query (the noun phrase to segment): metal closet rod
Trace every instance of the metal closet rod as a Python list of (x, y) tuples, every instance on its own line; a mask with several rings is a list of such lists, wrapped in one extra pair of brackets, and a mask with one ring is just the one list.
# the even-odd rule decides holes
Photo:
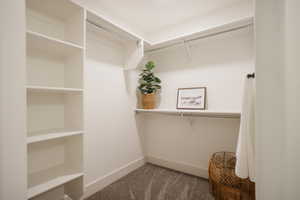
[(119, 40), (124, 40), (126, 38), (128, 40), (132, 40), (136, 42), (137, 47), (139, 47), (141, 43), (140, 44), (141, 40), (137, 39), (133, 39), (129, 37), (121, 36), (120, 34), (113, 31), (95, 23), (87, 19), (86, 18), (86, 22), (92, 25), (93, 26), (94, 26), (98, 29), (100, 29), (108, 33), (111, 33), (115, 35)]
[[(214, 33), (202, 36), (201, 36), (186, 40), (182, 40), (165, 46), (153, 49), (148, 50), (144, 51), (147, 53), (165, 49), (182, 44), (184, 44), (202, 39), (211, 37), (226, 33), (238, 30), (252, 26), (252, 24), (249, 24), (245, 25), (233, 28), (227, 30), (221, 31)], [(117, 33), (111, 30), (97, 24), (87, 19), (86, 18), (86, 22), (92, 25), (109, 33), (112, 33), (116, 35), (120, 38), (124, 38)], [(138, 40), (137, 41), (138, 43)]]
[(245, 25), (237, 27), (222, 31), (206, 35), (193, 38), (192, 39), (184, 40), (179, 41), (172, 44), (167, 45), (162, 47), (157, 48), (144, 51), (147, 53), (152, 52), (159, 50), (167, 49), (168, 48), (179, 45), (181, 44), (181, 45), (186, 43), (196, 41), (202, 39), (211, 37), (226, 33), (238, 30), (252, 26), (252, 24), (248, 24), (246, 25)]
[(86, 22), (98, 28), (111, 33), (115, 33), (113, 32), (112, 31), (108, 29), (103, 27), (104, 26), (101, 26), (87, 19), (86, 18)]
[[(108, 33), (111, 33), (115, 35), (120, 39), (123, 38), (123, 39), (126, 38), (128, 37), (120, 36), (121, 35), (115, 32), (100, 25), (98, 25), (98, 24), (91, 21), (87, 19), (86, 18), (86, 22), (96, 27), (97, 28), (102, 30)], [(128, 39), (130, 39), (129, 37)]]

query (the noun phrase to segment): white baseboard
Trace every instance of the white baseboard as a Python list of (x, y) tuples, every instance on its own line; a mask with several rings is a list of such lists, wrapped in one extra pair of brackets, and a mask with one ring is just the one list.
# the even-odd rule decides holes
[(208, 168), (203, 168), (195, 166), (189, 164), (171, 161), (160, 158), (149, 156), (146, 157), (146, 162), (154, 164), (160, 166), (164, 167), (178, 171), (188, 174), (208, 179)]
[(108, 174), (104, 176), (99, 178), (95, 181), (86, 185), (85, 188), (84, 197), (82, 198), (86, 198), (94, 194), (100, 190), (111, 184), (121, 178), (125, 176), (136, 169), (144, 165), (145, 164), (145, 160), (144, 158), (140, 158), (140, 159), (135, 160), (118, 169), (115, 170)]

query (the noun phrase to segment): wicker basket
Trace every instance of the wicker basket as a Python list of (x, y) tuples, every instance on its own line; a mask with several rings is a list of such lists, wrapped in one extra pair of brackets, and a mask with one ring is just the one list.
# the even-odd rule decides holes
[(254, 184), (247, 179), (241, 179), (235, 175), (235, 165), (236, 161), (235, 154), (230, 152), (216, 152), (212, 157), (209, 163), (209, 176), (210, 192), (212, 193), (216, 200), (255, 200), (255, 193), (254, 188), (255, 188)]

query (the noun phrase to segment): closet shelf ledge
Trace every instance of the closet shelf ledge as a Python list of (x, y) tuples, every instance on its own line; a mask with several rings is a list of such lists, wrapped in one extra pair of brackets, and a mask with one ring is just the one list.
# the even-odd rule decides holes
[(29, 30), (27, 30), (26, 33), (29, 36), (33, 37), (37, 40), (40, 39), (40, 44), (43, 45), (44, 45), (46, 41), (55, 43), (67, 46), (72, 48), (83, 49), (84, 49), (83, 46), (75, 44), (76, 43), (70, 42), (56, 38), (49, 36), (46, 35), (41, 33)]
[(56, 139), (67, 137), (75, 136), (78, 135), (82, 135), (83, 133), (83, 131), (59, 131), (53, 132), (49, 131), (49, 132), (45, 134), (41, 134), (27, 137), (27, 144), (30, 144), (40, 142)]
[(170, 109), (135, 109), (135, 112), (138, 113), (149, 113), (166, 114), (184, 116), (199, 116), (206, 117), (225, 118), (240, 118), (241, 114), (240, 112), (236, 111), (221, 111), (203, 110), (188, 110)]
[(26, 86), (27, 90), (27, 91), (34, 92), (47, 92), (64, 93), (70, 93), (79, 92), (83, 92), (83, 89), (77, 88), (72, 88), (56, 87), (52, 87), (38, 86), (28, 85)]
[(82, 173), (76, 173), (78, 174), (74, 174), (62, 176), (41, 184), (28, 189), (28, 191), (27, 198), (30, 199), (41, 194), (51, 190), (64, 184), (74, 180), (83, 176), (85, 175)]

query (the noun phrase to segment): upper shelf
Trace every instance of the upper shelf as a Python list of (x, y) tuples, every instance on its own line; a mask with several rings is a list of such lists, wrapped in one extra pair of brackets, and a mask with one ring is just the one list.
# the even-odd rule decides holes
[(87, 11), (87, 23), (93, 26), (98, 30), (105, 31), (119, 40), (125, 48), (124, 69), (127, 70), (133, 69), (137, 68), (139, 64), (142, 60), (144, 56), (144, 40), (136, 35), (121, 28), (117, 25), (99, 15), (92, 11), (88, 10)]
[(36, 86), (28, 85), (27, 87), (26, 85), (27, 91), (34, 92), (45, 92), (62, 93), (79, 93), (83, 92), (83, 89), (75, 88), (70, 88), (54, 87), (50, 87)]
[(107, 30), (116, 34), (119, 36), (120, 36), (126, 40), (133, 40), (138, 41), (142, 39), (142, 38), (131, 32), (127, 30), (116, 24), (104, 17), (93, 11), (89, 10), (87, 10), (87, 21), (96, 25), (100, 27), (102, 27), (102, 29)]
[(148, 109), (150, 110), (144, 109), (135, 109), (135, 112), (138, 113), (153, 113), (164, 114), (179, 115), (200, 116), (207, 117), (226, 118), (240, 118), (240, 112), (232, 111), (219, 111), (201, 110), (185, 110), (167, 109)]
[(41, 4), (41, 0), (26, 0), (26, 23), (27, 29), (36, 32), (64, 41), (73, 43), (79, 45), (83, 45), (84, 13), (84, 9), (76, 4), (68, 0), (56, 0), (44, 1)]
[(197, 40), (197, 39), (215, 35), (233, 30), (234, 30), (246, 27), (253, 24), (253, 17), (245, 17), (245, 18), (233, 21), (231, 21), (227, 23), (216, 26), (210, 27), (206, 29), (201, 30), (197, 32), (182, 35), (177, 37), (171, 38), (167, 39), (169, 40), (158, 41), (148, 44), (146, 43), (145, 48), (146, 52), (150, 52), (158, 49), (162, 49), (166, 47), (175, 45), (176, 44), (183, 43), (184, 41), (188, 41)]
[(68, 56), (73, 53), (75, 53), (82, 49), (83, 49), (83, 47), (78, 45), (51, 37), (35, 32), (28, 30), (26, 36), (27, 34), (27, 45), (28, 49), (40, 51), (44, 51), (52, 55), (61, 56), (63, 57)]

